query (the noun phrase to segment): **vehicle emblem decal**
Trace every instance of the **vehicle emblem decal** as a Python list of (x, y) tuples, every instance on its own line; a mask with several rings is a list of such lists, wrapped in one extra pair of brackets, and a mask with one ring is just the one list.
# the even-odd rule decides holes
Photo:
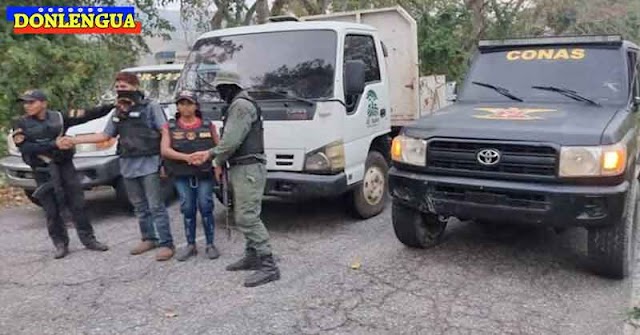
[(380, 121), (380, 112), (379, 108), (377, 104), (378, 100), (378, 97), (375, 91), (371, 90), (368, 91), (366, 96), (367, 100), (367, 120), (366, 122), (368, 127), (373, 127), (377, 125)]
[(499, 151), (495, 149), (483, 149), (478, 152), (476, 156), (477, 160), (481, 165), (488, 166), (493, 166), (499, 163), (501, 159), (501, 155)]
[(487, 113), (483, 114), (476, 114), (472, 116), (475, 118), (481, 119), (502, 120), (514, 120), (518, 121), (539, 120), (545, 118), (532, 114), (539, 113), (554, 112), (557, 110), (549, 109), (523, 109), (515, 107), (508, 108), (476, 108), (477, 111), (482, 111)]

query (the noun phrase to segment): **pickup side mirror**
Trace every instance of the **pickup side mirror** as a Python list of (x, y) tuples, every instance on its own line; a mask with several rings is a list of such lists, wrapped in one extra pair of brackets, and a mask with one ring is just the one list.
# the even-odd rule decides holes
[(345, 62), (344, 77), (344, 90), (346, 96), (355, 96), (360, 95), (364, 92), (365, 86), (365, 76), (366, 68), (364, 62), (360, 60), (351, 60)]

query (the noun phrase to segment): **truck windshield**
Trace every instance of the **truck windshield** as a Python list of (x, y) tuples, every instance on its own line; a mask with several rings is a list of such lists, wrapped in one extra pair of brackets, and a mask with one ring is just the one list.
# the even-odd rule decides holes
[(211, 85), (218, 71), (222, 68), (231, 67), (238, 73), (246, 90), (261, 92), (282, 92), (287, 94), (276, 94), (258, 95), (256, 99), (277, 99), (287, 95), (309, 99), (327, 98), (332, 96), (336, 61), (336, 32), (325, 30), (304, 30), (248, 34), (208, 38), (197, 41), (189, 56), (179, 83), (179, 90), (192, 90), (200, 93), (200, 99), (212, 101), (218, 100), (215, 90)]
[[(503, 88), (526, 102), (563, 102), (576, 103), (576, 94), (599, 104), (608, 104), (625, 103), (628, 97), (628, 77), (623, 53), (618, 49), (613, 49), (590, 47), (568, 47), (523, 48), (495, 51), (487, 51), (478, 55), (470, 70), (459, 100), (470, 102), (503, 102), (513, 102), (511, 99), (491, 89), (472, 83), (479, 82)], [(559, 94), (558, 90), (575, 94), (573, 98), (567, 94)], [(552, 87), (557, 89), (540, 89), (540, 87)]]

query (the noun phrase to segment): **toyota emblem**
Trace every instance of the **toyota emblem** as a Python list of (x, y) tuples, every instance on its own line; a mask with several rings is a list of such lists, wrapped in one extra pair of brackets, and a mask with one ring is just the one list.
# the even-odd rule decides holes
[(495, 165), (499, 163), (501, 158), (501, 155), (499, 151), (494, 149), (483, 149), (477, 153), (477, 161), (482, 165), (487, 166), (491, 166)]

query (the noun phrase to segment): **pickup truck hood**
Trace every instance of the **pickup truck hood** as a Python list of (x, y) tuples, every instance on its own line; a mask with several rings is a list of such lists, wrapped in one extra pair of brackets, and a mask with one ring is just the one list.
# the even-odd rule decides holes
[(442, 109), (432, 115), (422, 118), (403, 130), (409, 136), (427, 139), (433, 137), (466, 138), (488, 140), (505, 140), (554, 143), (561, 145), (599, 145), (602, 135), (608, 124), (617, 112), (618, 108), (610, 106), (593, 106), (577, 102), (565, 104), (532, 104), (515, 102), (507, 104), (501, 103), (478, 104), (458, 103)]

